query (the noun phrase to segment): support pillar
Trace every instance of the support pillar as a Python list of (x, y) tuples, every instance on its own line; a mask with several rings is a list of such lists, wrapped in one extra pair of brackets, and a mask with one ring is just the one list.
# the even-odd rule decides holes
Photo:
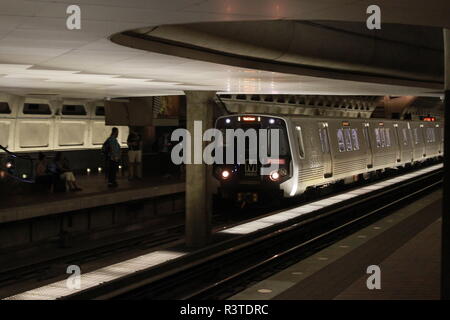
[(444, 146), (444, 177), (443, 200), (442, 223), (441, 269), (441, 299), (446, 300), (450, 300), (450, 121), (449, 123), (450, 117), (450, 29), (444, 29), (445, 71), (445, 90), (444, 111), (445, 123)]
[(212, 196), (210, 187), (212, 172), (212, 166), (204, 164), (194, 164), (194, 158), (202, 157), (204, 148), (207, 144), (203, 142), (201, 137), (194, 135), (194, 121), (201, 121), (203, 132), (201, 132), (202, 137), (204, 131), (213, 127), (213, 118), (215, 103), (213, 99), (217, 93), (208, 91), (186, 91), (187, 106), (186, 110), (187, 116), (187, 129), (191, 135), (191, 164), (186, 164), (186, 216), (185, 220), (186, 242), (189, 247), (197, 248), (207, 245), (210, 239), (211, 233)]

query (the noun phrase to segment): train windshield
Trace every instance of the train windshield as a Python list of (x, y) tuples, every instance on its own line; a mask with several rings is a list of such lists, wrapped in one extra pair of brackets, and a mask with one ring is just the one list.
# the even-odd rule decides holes
[[(226, 160), (226, 154), (233, 150), (234, 158), (234, 163), (240, 163), (243, 157), (246, 161), (253, 160), (259, 162), (265, 158), (288, 158), (290, 154), (289, 144), (285, 122), (281, 119), (258, 116), (250, 117), (245, 117), (240, 117), (220, 118), (217, 123), (217, 129), (221, 130), (224, 144), (224, 160)], [(245, 149), (244, 157), (239, 153)], [(224, 161), (225, 164), (230, 161)]]

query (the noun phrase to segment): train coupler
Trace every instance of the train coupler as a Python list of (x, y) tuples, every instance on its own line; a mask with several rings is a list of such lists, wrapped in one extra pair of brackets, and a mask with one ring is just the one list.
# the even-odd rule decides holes
[(259, 193), (253, 192), (240, 192), (238, 193), (237, 194), (237, 201), (240, 203), (249, 203), (249, 204), (258, 202), (259, 199), (258, 194)]

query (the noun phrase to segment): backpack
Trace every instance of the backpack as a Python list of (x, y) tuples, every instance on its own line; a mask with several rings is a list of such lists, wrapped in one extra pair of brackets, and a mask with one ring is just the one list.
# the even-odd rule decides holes
[(109, 137), (103, 144), (101, 150), (101, 151), (104, 156), (108, 156), (110, 152), (110, 146)]

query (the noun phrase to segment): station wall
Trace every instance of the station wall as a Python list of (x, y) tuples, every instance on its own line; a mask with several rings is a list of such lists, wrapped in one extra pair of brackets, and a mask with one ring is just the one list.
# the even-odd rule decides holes
[[(23, 97), (6, 94), (0, 94), (0, 104), (4, 104), (0, 109), (0, 144), (13, 152), (19, 153), (24, 152), (80, 150), (100, 149), (103, 143), (110, 133), (112, 126), (105, 125), (104, 105), (103, 101), (69, 100), (57, 100)], [(128, 126), (119, 126), (119, 141), (122, 147), (127, 147), (126, 142), (129, 130)]]

